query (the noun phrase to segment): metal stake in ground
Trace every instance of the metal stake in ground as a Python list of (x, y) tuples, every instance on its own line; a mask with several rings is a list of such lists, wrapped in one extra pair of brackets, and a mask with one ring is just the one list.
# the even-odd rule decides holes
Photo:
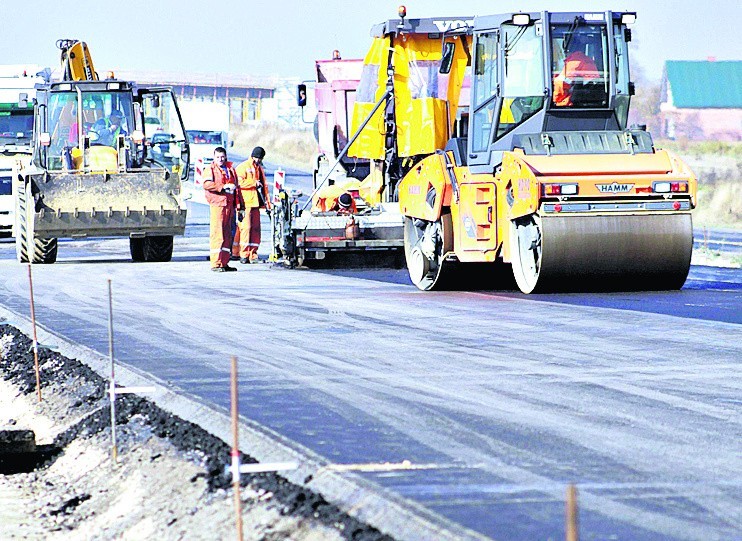
[(236, 518), (237, 537), (238, 541), (243, 541), (243, 530), (241, 506), (240, 485), (240, 468), (239, 445), (238, 401), (238, 387), (237, 358), (232, 355), (231, 362), (231, 410), (233, 441), (233, 447), (231, 452), (232, 464), (232, 472)]
[(40, 386), (40, 371), (39, 366), (38, 345), (36, 323), (32, 274), (31, 265), (29, 262), (28, 267), (29, 288), (30, 294), (30, 308), (33, 333), (33, 341), (34, 363), (37, 395), (38, 397), (38, 401), (41, 402), (42, 398)]
[(566, 541), (579, 541), (577, 493), (577, 488), (573, 483), (567, 486), (566, 505)]

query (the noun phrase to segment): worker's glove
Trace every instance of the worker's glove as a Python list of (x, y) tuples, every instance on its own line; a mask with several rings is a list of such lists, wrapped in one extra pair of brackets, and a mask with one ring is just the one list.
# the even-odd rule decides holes
[(243, 210), (239, 210), (237, 213), (237, 218), (239, 222), (242, 222), (244, 220), (245, 216), (245, 211)]
[(270, 217), (271, 215), (272, 208), (268, 208), (266, 207), (265, 211), (267, 216)]
[(228, 184), (225, 184), (223, 188), (224, 193), (229, 194), (234, 194), (236, 190), (236, 185), (232, 183)]

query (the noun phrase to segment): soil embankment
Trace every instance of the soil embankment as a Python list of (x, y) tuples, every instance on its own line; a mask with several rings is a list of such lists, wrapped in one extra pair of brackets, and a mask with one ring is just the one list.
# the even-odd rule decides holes
[[(197, 426), (162, 410), (148, 400), (132, 395), (121, 395), (117, 399), (117, 436), (119, 461), (115, 466), (111, 459), (110, 407), (106, 381), (84, 364), (46, 349), (40, 349), (42, 403), (37, 401), (31, 341), (12, 326), (0, 325), (0, 428), (34, 430), (38, 451), (24, 459), (3, 460), (0, 454), (0, 539), (226, 539), (235, 537), (235, 518), (230, 481), (223, 472), (229, 460), (229, 445)], [(242, 498), (245, 539), (315, 541), (344, 540), (389, 540), (386, 536), (341, 512), (321, 497), (274, 474), (243, 476)], [(243, 462), (254, 461), (243, 455)]]

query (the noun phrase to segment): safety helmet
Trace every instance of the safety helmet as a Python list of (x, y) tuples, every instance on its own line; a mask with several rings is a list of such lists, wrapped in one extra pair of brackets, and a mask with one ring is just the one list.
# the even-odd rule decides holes
[(258, 146), (256, 146), (252, 151), (251, 157), (261, 159), (263, 159), (265, 155), (265, 151), (262, 147)]

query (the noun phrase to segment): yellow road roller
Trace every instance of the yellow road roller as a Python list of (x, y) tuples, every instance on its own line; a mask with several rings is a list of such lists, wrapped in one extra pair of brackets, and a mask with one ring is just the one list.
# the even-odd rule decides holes
[[(418, 138), (445, 133), (454, 135), (433, 151), (407, 152), (404, 175), (396, 188), (404, 225), (404, 248), (411, 281), (422, 290), (445, 288), (466, 289), (474, 285), (469, 271), (476, 268), (480, 287), (501, 288), (502, 268), (510, 267), (521, 292), (680, 289), (688, 275), (692, 250), (691, 211), (696, 203), (697, 177), (675, 154), (656, 148), (649, 133), (640, 126), (627, 127), (633, 84), (630, 80), (628, 46), (635, 12), (510, 13), (473, 18), (464, 28), (440, 29), (442, 51), (433, 67), (420, 55), (409, 59), (404, 75), (396, 78), (384, 56), (378, 72), (388, 74), (389, 88), (402, 98), (385, 110), (386, 123), (380, 135), (391, 154), (398, 147), (395, 135), (402, 126)], [(463, 101), (451, 90), (469, 93), (467, 110), (438, 114), (441, 105)], [(420, 85), (421, 75), (425, 84), (415, 95), (418, 105), (399, 89)], [(470, 84), (444, 84), (451, 76), (464, 80), (466, 71)], [(405, 39), (402, 21), (395, 39)]]

